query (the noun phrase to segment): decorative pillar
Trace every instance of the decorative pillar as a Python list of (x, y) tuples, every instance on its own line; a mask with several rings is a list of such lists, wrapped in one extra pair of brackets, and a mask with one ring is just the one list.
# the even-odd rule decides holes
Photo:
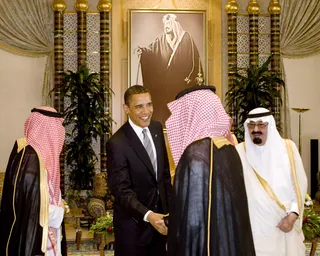
[(77, 0), (74, 6), (77, 12), (77, 43), (78, 63), (78, 67), (87, 63), (87, 13), (86, 13), (89, 7), (87, 0)]
[(259, 61), (258, 42), (258, 20), (260, 11), (260, 7), (257, 1), (258, 0), (250, 0), (249, 4), (248, 2), (247, 10), (249, 14), (249, 31), (250, 49), (249, 47), (250, 53), (249, 52), (250, 59), (250, 65), (259, 65)]
[[(281, 7), (279, 1), (280, 0), (271, 0), (268, 8), (271, 18), (271, 57), (272, 55), (271, 62), (271, 70), (280, 74), (280, 19)], [(272, 111), (273, 111), (275, 120), (278, 126), (281, 122), (281, 102), (278, 96), (274, 99), (274, 103)], [(275, 85), (278, 91), (282, 89), (279, 85)]]
[[(54, 87), (56, 88), (62, 82), (62, 75), (61, 75), (64, 71), (64, 46), (63, 42), (64, 28), (64, 12), (66, 8), (66, 4), (64, 0), (54, 0), (52, 6), (54, 13), (54, 32), (53, 30), (54, 36)], [(54, 102), (54, 107), (58, 112), (62, 113), (64, 110), (64, 99), (60, 95), (60, 89), (55, 89), (53, 96)], [(62, 195), (64, 195), (64, 160), (65, 156), (64, 155), (64, 149), (60, 156), (60, 186)]]
[[(112, 113), (111, 112), (111, 95), (109, 91), (105, 89), (110, 86), (110, 16), (111, 4), (109, 0), (99, 0), (97, 7), (100, 13), (100, 82), (103, 87), (102, 91), (104, 102), (104, 115), (111, 117)], [(107, 170), (106, 159), (107, 161), (106, 150), (106, 143), (110, 136), (111, 131), (113, 123), (109, 122), (105, 124), (109, 129), (109, 133), (105, 134), (100, 140), (101, 166), (101, 172), (106, 172)]]
[[(229, 0), (227, 4), (225, 9), (227, 14), (228, 20), (228, 29), (227, 33), (228, 47), (228, 90), (230, 90), (234, 85), (234, 80), (237, 67), (237, 14), (239, 11), (239, 6), (236, 0)], [(237, 114), (234, 110), (234, 106), (233, 105), (229, 107), (228, 112), (231, 117), (233, 121), (232, 127), (232, 131), (234, 131), (237, 127), (238, 123), (237, 118)]]

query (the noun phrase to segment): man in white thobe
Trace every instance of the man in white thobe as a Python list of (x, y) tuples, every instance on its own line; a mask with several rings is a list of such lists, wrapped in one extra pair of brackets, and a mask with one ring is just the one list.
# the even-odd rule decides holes
[(257, 108), (249, 112), (247, 119), (244, 124), (245, 132), (245, 141), (236, 147), (241, 158), (243, 169), (248, 200), (249, 213), (255, 248), (257, 256), (305, 256), (304, 236), (302, 230), (302, 219), (304, 208), (304, 202), (307, 189), (307, 180), (301, 158), (296, 146), (292, 141), (281, 138), (277, 130), (274, 118), (269, 110), (264, 108)]

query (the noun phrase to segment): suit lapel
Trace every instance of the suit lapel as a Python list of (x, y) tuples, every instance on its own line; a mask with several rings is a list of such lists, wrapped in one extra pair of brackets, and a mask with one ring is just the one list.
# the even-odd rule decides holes
[(153, 170), (152, 164), (147, 152), (144, 147), (137, 135), (129, 123), (127, 122), (124, 127), (125, 129), (125, 134), (130, 145), (136, 153), (137, 155), (141, 160), (147, 167), (151, 174), (156, 178), (155, 175), (154, 168)]

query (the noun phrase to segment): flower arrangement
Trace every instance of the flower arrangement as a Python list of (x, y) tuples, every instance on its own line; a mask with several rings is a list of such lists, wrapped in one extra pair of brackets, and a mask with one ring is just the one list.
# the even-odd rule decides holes
[(309, 194), (306, 194), (305, 201), (305, 206), (306, 208), (311, 207), (313, 206), (313, 202)]
[(101, 234), (113, 234), (114, 230), (113, 225), (113, 216), (110, 212), (106, 212), (106, 215), (104, 215), (97, 219), (96, 223), (91, 226), (89, 231), (90, 233)]
[(303, 217), (303, 221), (302, 228), (305, 238), (311, 241), (315, 239), (320, 233), (320, 214), (316, 212), (313, 208), (313, 203), (311, 197), (307, 194), (306, 193), (305, 205), (305, 209)]

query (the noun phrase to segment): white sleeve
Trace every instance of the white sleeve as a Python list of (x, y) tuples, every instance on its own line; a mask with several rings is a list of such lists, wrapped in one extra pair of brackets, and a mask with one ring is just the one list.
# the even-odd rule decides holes
[(63, 220), (64, 214), (64, 209), (58, 206), (49, 204), (49, 227), (56, 228), (54, 229), (60, 228), (61, 224)]
[(298, 214), (301, 214), (299, 209), (298, 206), (296, 199), (294, 199), (291, 203), (291, 207), (289, 211), (287, 211), (287, 213), (294, 212)]
[(298, 213), (301, 217), (303, 214), (303, 212), (301, 212), (303, 208), (305, 200), (305, 196), (307, 192), (307, 179), (302, 161), (301, 157), (297, 148), (297, 147), (293, 141), (291, 141), (291, 144), (293, 152), (296, 167), (296, 171), (297, 179), (300, 191), (301, 201), (302, 206), (301, 204), (302, 209), (299, 209), (298, 205), (296, 192), (295, 192), (293, 180), (292, 179), (292, 184), (294, 192), (294, 198), (291, 203), (290, 211)]

